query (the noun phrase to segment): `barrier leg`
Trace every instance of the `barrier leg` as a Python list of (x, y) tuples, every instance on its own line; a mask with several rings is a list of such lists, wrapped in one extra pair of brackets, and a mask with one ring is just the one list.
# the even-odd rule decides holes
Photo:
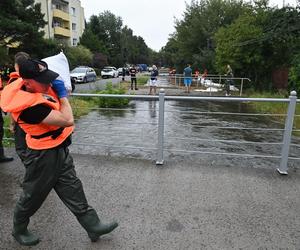
[(289, 98), (290, 98), (289, 106), (285, 124), (285, 128), (283, 137), (283, 141), (281, 154), (281, 158), (280, 167), (276, 169), (280, 174), (287, 175), (288, 173), (288, 161), (290, 145), (292, 133), (294, 116), (296, 107), (297, 98), (296, 91), (292, 91)]
[(160, 89), (159, 96), (159, 111), (158, 130), (158, 134), (157, 153), (157, 158), (156, 165), (163, 165), (164, 160), (163, 157), (164, 131), (164, 107), (165, 101), (164, 99), (165, 93), (164, 89)]

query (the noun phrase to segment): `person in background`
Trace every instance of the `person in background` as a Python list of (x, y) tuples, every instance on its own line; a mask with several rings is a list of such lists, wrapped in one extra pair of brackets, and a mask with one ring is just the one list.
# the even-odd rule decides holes
[[(27, 146), (25, 138), (26, 135), (24, 131), (11, 117), (10, 122), (10, 131), (14, 134), (15, 144), (15, 150), (22, 162), (24, 162), (26, 154)], [(17, 52), (14, 58), (14, 64), (15, 72), (10, 73), (10, 78), (8, 82), (8, 84), (10, 84), (16, 81), (17, 82), (22, 82), (22, 79), (19, 74), (19, 64), (23, 61), (30, 59), (30, 55), (25, 52)]]
[(136, 79), (137, 70), (135, 66), (136, 65), (132, 65), (129, 70), (129, 72), (131, 79), (131, 90), (133, 90), (133, 82), (135, 85), (135, 90), (138, 90), (137, 85), (137, 77)]
[(123, 67), (122, 70), (122, 81), (124, 82), (125, 81), (126, 71), (125, 67)]
[(76, 87), (75, 83), (77, 82), (74, 80), (75, 79), (71, 77), (70, 79), (71, 83), (71, 88), (72, 86), (71, 92), (74, 92)]
[(196, 69), (195, 72), (194, 76), (195, 78), (196, 84), (197, 82), (197, 88), (199, 84), (200, 76), (199, 78), (200, 73), (198, 69)]
[(157, 80), (158, 72), (156, 65), (153, 65), (152, 68), (150, 79), (150, 84), (149, 82), (150, 88), (149, 95), (156, 95), (157, 84)]
[(205, 68), (203, 73), (201, 77), (201, 84), (204, 84), (206, 80), (206, 78), (208, 74), (208, 70)]
[[(2, 111), (0, 108), (0, 163), (9, 162), (13, 160), (13, 157), (8, 157), (4, 155), (3, 139), (4, 133), (4, 120), (2, 115)], [(0, 75), (0, 96), (2, 95), (3, 85), (2, 79)]]
[(200, 73), (198, 69), (197, 70), (196, 68), (195, 73), (194, 75), (196, 80), (197, 80), (200, 74)]
[(190, 63), (189, 65), (188, 63), (186, 68), (185, 68), (183, 73), (184, 77), (184, 83), (186, 90), (185, 92), (188, 93), (190, 93), (190, 89), (192, 82), (192, 71)]
[(97, 241), (100, 236), (112, 232), (118, 225), (117, 221), (107, 224), (103, 224), (100, 220), (95, 210), (87, 202), (81, 181), (76, 175), (75, 168), (68, 147), (71, 143), (71, 135), (74, 129), (74, 120), (72, 110), (69, 102), (67, 98), (68, 92), (63, 81), (56, 79), (59, 75), (55, 72), (49, 70), (45, 62), (29, 59), (20, 62), (19, 67), (19, 71), (22, 81), (15, 81), (6, 87), (3, 91), (3, 97), (1, 100), (1, 107), (4, 111), (9, 112), (15, 121), (19, 124), (26, 134), (26, 143), (28, 148), (24, 162), (25, 168), (25, 177), (22, 185), (23, 191), (17, 203), (14, 211), (13, 230), (12, 234), (19, 244), (29, 246), (38, 244), (39, 238), (32, 233), (27, 229), (30, 219), (41, 206), (53, 188), (60, 198), (76, 217), (81, 226), (86, 230), (91, 241)]
[(227, 80), (226, 78), (225, 85), (225, 94), (226, 96), (230, 96), (231, 95), (230, 92), (230, 86), (232, 83), (233, 72), (231, 66), (228, 64), (227, 63), (226, 70), (226, 75), (228, 78)]

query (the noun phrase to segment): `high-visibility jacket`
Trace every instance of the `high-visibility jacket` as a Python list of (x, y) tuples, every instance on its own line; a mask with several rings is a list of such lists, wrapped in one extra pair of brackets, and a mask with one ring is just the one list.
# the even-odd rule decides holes
[(36, 105), (41, 104), (48, 106), (54, 110), (60, 110), (61, 105), (59, 100), (55, 92), (50, 87), (47, 94), (37, 93), (32, 93), (25, 91), (22, 88), (25, 82), (18, 80), (16, 80), (4, 88), (1, 100), (1, 108), (6, 112), (10, 112), (12, 117), (20, 126), (24, 130), (26, 134), (26, 142), (28, 147), (32, 149), (37, 149), (37, 150), (53, 148), (61, 144), (70, 136), (74, 129), (74, 126), (66, 127), (61, 127), (42, 123), (36, 124), (30, 124), (26, 123), (19, 118), (23, 110)]

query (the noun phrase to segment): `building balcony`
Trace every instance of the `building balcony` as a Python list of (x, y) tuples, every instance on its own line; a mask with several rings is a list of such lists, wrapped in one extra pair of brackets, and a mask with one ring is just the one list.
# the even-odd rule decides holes
[(55, 18), (59, 18), (68, 22), (70, 21), (70, 18), (69, 13), (63, 11), (58, 9), (53, 9), (53, 17)]
[(71, 37), (71, 33), (69, 29), (64, 28), (57, 26), (58, 27), (54, 27), (54, 35), (65, 37), (69, 38)]

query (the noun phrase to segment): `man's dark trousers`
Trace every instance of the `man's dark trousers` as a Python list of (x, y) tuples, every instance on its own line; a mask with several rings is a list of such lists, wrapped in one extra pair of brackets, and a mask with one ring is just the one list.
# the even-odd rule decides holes
[(16, 123), (14, 128), (15, 146), (16, 151), (22, 162), (24, 162), (25, 158), (26, 158), (27, 146), (25, 136), (26, 138), (26, 134), (22, 128)]
[(135, 89), (137, 89), (137, 81), (136, 76), (132, 76), (131, 79), (131, 88), (133, 91), (133, 82), (135, 85)]
[(53, 188), (63, 202), (71, 211), (76, 217), (84, 214), (89, 210), (93, 210), (88, 204), (84, 193), (81, 181), (77, 178), (72, 158), (67, 147), (60, 146), (52, 149), (38, 150), (27, 149), (26, 158), (24, 161), (26, 172), (22, 186), (23, 188), (23, 192), (15, 208), (14, 215), (14, 224), (19, 224), (28, 222), (30, 217), (38, 210), (52, 189)]

